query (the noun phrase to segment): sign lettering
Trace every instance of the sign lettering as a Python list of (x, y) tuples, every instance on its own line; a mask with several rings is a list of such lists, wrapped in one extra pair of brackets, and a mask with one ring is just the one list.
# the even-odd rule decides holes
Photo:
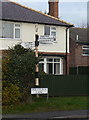
[(48, 88), (31, 88), (31, 94), (48, 94)]

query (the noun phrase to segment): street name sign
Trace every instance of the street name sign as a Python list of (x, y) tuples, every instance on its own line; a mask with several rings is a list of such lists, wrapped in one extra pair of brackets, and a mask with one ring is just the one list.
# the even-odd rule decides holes
[(42, 35), (40, 36), (39, 37), (39, 43), (42, 44), (52, 44), (54, 41), (54, 36)]
[(31, 88), (31, 94), (48, 94), (48, 88)]

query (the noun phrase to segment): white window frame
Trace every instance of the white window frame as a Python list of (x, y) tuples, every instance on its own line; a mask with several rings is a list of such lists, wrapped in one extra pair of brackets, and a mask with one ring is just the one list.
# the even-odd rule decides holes
[[(63, 73), (63, 58), (57, 57), (47, 57), (42, 59), (44, 60), (42, 61), (40, 61), (39, 64), (43, 63), (44, 65), (44, 72), (47, 73), (48, 73), (47, 70), (47, 64), (50, 63), (54, 64), (53, 65), (52, 72), (52, 74), (57, 75), (62, 75)], [(55, 63), (59, 63), (60, 64), (60, 68), (58, 69), (60, 69), (60, 73), (58, 74), (54, 74), (54, 65)], [(59, 62), (55, 62), (54, 59), (59, 59), (61, 61)], [(50, 61), (48, 62), (47, 59), (52, 59), (53, 61), (52, 62)]]
[[(45, 27), (50, 27), (50, 36), (53, 36), (51, 34), (52, 32), (56, 32), (56, 36), (54, 36), (55, 38), (54, 42), (56, 42), (57, 38), (57, 28), (58, 27), (54, 26), (45, 25), (44, 28), (44, 36), (45, 34)], [(55, 28), (55, 30), (51, 29), (54, 28)], [(48, 35), (47, 34), (47, 36), (48, 36)]]
[[(21, 23), (16, 23), (10, 22), (2, 21), (2, 24), (6, 22), (7, 23), (13, 23), (13, 27), (14, 25), (13, 30), (13, 38), (0, 38), (1, 39), (6, 39), (4, 40), (8, 39), (12, 39), (21, 40), (21, 27)], [(16, 28), (20, 29), (20, 38), (15, 38), (15, 30)], [(17, 24), (20, 25), (20, 27), (16, 27), (15, 25)], [(3, 29), (3, 28), (2, 27), (2, 29)]]
[[(56, 35), (55, 37), (54, 35), (55, 39), (54, 41), (56, 41), (57, 32), (57, 28), (53, 26), (51, 26), (50, 29), (50, 35), (53, 36), (51, 35), (53, 31), (54, 33), (55, 31)], [(55, 28), (55, 30), (51, 29), (54, 28)]]
[[(89, 45), (83, 45), (82, 47), (82, 51), (85, 50), (89, 50)], [(89, 56), (89, 54), (84, 54), (84, 53), (81, 55), (85, 56)]]
[[(21, 39), (21, 25), (22, 24), (16, 23), (14, 25), (14, 39)], [(16, 38), (15, 35), (15, 30), (18, 29), (20, 30), (20, 38)], [(20, 25), (19, 27), (15, 25)]]

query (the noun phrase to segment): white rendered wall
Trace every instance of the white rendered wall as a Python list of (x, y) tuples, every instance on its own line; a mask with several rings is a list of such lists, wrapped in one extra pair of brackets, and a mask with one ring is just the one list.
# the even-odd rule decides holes
[[(6, 48), (11, 47), (15, 45), (16, 44), (23, 42), (30, 42), (35, 41), (35, 34), (42, 35), (44, 35), (44, 25), (39, 24), (37, 25), (38, 24), (26, 23), (20, 23), (21, 25), (21, 39), (1, 39), (0, 37), (0, 49), (8, 49)], [(41, 45), (40, 43), (39, 47), (39, 51), (44, 52), (52, 52), (65, 53), (66, 51), (66, 27), (58, 26), (57, 27), (57, 41), (55, 43), (46, 45)], [(68, 32), (68, 53), (69, 51), (69, 30)], [(38, 29), (37, 33), (36, 31), (36, 26)]]

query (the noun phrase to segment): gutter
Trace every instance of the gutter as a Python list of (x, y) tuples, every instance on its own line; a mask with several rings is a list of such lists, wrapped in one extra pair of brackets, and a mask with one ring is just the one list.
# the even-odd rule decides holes
[[(52, 23), (47, 23), (49, 22), (45, 23), (47, 22), (41, 22), (37, 21), (39, 22), (35, 21), (30, 21), (18, 20), (12, 20), (8, 18), (9, 19), (0, 19), (0, 20), (5, 21), (20, 22), (24, 23), (28, 23), (37, 24), (48, 25), (59, 26), (64, 27), (68, 27), (68, 25), (64, 23), (62, 24), (60, 24), (56, 23), (58, 24)], [(71, 24), (70, 26), (72, 26)]]

